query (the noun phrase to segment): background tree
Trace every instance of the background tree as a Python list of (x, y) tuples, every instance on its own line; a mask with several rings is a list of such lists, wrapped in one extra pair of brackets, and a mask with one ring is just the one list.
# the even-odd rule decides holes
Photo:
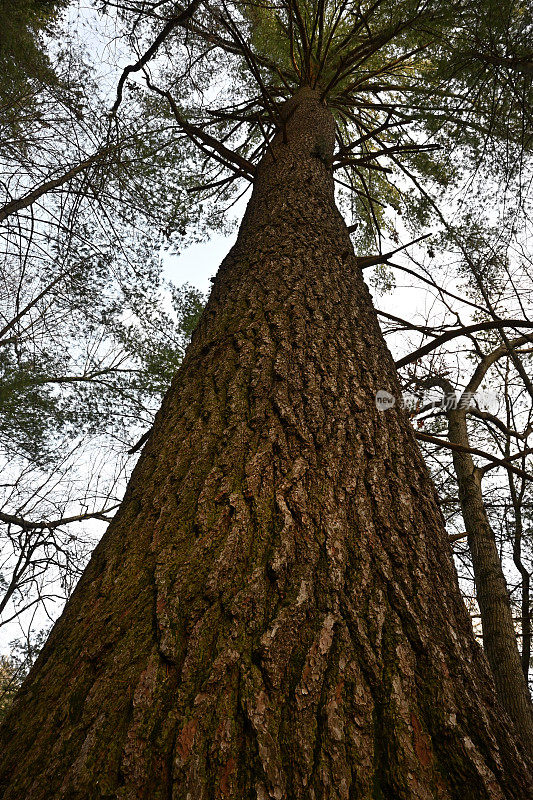
[(0, 149), (0, 175), (5, 194), (0, 211), (2, 252), (0, 268), (0, 460), (2, 472), (0, 491), (0, 608), (3, 626), (18, 620), (24, 625), (54, 617), (54, 609), (71, 591), (99, 534), (85, 522), (111, 519), (135, 459), (126, 454), (148, 426), (181, 358), (203, 300), (197, 291), (169, 286), (163, 281), (160, 254), (163, 248), (174, 250), (186, 240), (183, 225), (193, 223), (188, 242), (195, 237), (197, 212), (186, 202), (186, 182), (174, 154), (176, 128), (163, 119), (150, 122), (127, 117), (110, 127), (106, 93), (79, 39), (66, 32), (59, 12), (71, 13), (63, 3), (2, 4), (0, 57), (5, 68), (0, 82), (2, 141)]
[[(527, 238), (525, 229), (517, 237), (515, 217), (509, 243), (503, 227), (498, 229), (499, 251), (484, 255), (484, 274), (481, 282), (478, 268), (469, 299), (438, 289), (448, 317), (452, 313), (451, 325), (414, 325), (406, 321), (404, 327), (421, 333), (426, 342), (397, 361), (406, 371), (406, 388), (420, 387), (415, 414), (416, 423), (424, 428), (417, 433), (418, 438), (432, 447), (445, 448), (466, 480), (462, 490), (478, 508), (479, 535), (485, 538), (492, 553), (493, 567), (475, 567), (477, 590), (496, 598), (507, 608), (508, 646), (513, 650), (515, 637), (511, 617), (516, 615), (522, 646), (522, 670), (528, 678), (530, 655), (530, 635), (529, 556), (524, 554), (530, 547), (520, 533), (514, 543), (510, 531), (515, 525), (511, 522), (516, 510), (518, 530), (522, 532), (521, 515), (530, 476), (530, 408), (532, 393), (530, 383), (530, 318), (531, 284), (530, 265), (518, 244)], [(440, 449), (435, 465), (441, 474), (439, 480), (441, 497), (448, 497), (447, 510), (456, 514), (458, 507), (453, 481), (446, 472), (446, 458)], [(426, 395), (429, 385), (439, 386), (446, 392), (441, 402)], [(486, 579), (499, 581), (502, 590), (485, 592), (480, 585)], [(487, 386), (493, 398), (492, 410), (479, 406)], [(462, 509), (470, 519), (465, 519), (466, 531), (472, 534), (472, 509)], [(465, 266), (470, 275), (475, 250), (470, 246)], [(501, 558), (510, 577), (509, 596), (500, 565)], [(473, 324), (464, 324), (464, 316), (470, 307), (474, 312)], [(507, 637), (499, 625), (493, 632), (500, 643)], [(513, 597), (521, 593), (520, 611), (513, 611)], [(490, 658), (496, 673), (501, 669), (502, 658)], [(442, 419), (449, 419), (448, 437), (442, 427)], [(464, 399), (462, 408), (456, 397), (458, 388)], [(466, 344), (460, 352), (457, 348), (457, 337)], [(499, 531), (498, 546), (494, 535), (495, 529)], [(484, 628), (490, 626), (489, 620), (485, 618)], [(519, 676), (517, 659), (514, 672)], [(403, 323), (396, 319), (396, 328)], [(481, 388), (480, 399), (475, 396)]]

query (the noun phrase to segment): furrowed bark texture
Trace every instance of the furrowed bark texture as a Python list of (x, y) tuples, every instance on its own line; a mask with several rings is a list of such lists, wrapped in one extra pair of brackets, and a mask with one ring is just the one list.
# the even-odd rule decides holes
[(164, 800), (257, 799), (338, 800), (525, 800), (532, 789), (526, 763), (518, 751), (507, 717), (498, 707), (485, 658), (475, 640), (460, 594), (436, 497), (409, 424), (401, 410), (377, 411), (374, 397), (379, 388), (398, 393), (394, 366), (383, 339), (343, 221), (335, 207), (329, 163), (334, 137), (332, 116), (311, 90), (301, 90), (285, 110), (288, 125), (258, 168), (254, 191), (236, 244), (221, 266), (208, 306), (134, 473), (120, 511), (98, 548), (2, 729), (0, 782), (5, 799), (113, 798)]
[[(459, 498), (472, 561), (476, 590), (476, 596), (480, 610), (483, 635), (483, 645), (494, 677), (497, 693), (501, 704), (509, 714), (527, 749), (530, 757), (533, 757), (533, 710), (527, 682), (523, 670), (517, 643), (508, 590), (494, 535), (485, 509), (481, 484), (482, 474), (475, 466), (470, 453), (453, 451), (453, 460), (459, 488)], [(450, 442), (470, 447), (466, 417), (466, 408), (459, 408), (448, 410), (448, 428)]]

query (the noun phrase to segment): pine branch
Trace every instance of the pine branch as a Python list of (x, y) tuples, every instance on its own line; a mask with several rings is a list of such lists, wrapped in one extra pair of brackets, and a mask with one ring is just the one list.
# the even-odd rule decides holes
[(417, 243), (426, 239), (432, 235), (428, 233), (417, 238), (387, 253), (379, 255), (367, 257), (357, 257), (356, 260), (359, 266), (363, 269), (377, 265), (387, 263), (390, 258), (397, 253)]
[(202, 1), (203, 0), (193, 0), (188, 7), (175, 17), (171, 18), (163, 28), (149, 48), (136, 63), (128, 65), (123, 71), (119, 79), (117, 86), (117, 93), (115, 102), (111, 110), (111, 116), (115, 116), (122, 100), (124, 86), (129, 75), (142, 69), (157, 51), (160, 46), (168, 37), (173, 30), (178, 26), (183, 24), (190, 19)]
[(108, 147), (95, 153), (83, 161), (68, 170), (60, 176), (54, 179), (48, 180), (25, 195), (19, 198), (15, 198), (0, 208), (0, 222), (2, 222), (9, 216), (14, 213), (30, 206), (37, 200), (45, 194), (58, 188), (69, 182), (75, 177), (103, 159), (113, 149)]
[(147, 85), (154, 92), (167, 99), (177, 122), (186, 135), (198, 145), (198, 139), (201, 144), (211, 148), (214, 152), (201, 148), (210, 157), (214, 158), (224, 165), (230, 168), (239, 176), (252, 180), (255, 173), (255, 165), (239, 154), (226, 147), (219, 140), (207, 133), (199, 127), (188, 122), (181, 114), (175, 101), (170, 92), (161, 89), (153, 85), (147, 77)]

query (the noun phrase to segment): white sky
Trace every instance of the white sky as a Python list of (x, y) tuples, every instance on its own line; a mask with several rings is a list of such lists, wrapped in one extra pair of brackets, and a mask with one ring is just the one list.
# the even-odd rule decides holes
[(220, 234), (213, 234), (209, 241), (193, 245), (187, 248), (178, 256), (164, 256), (163, 262), (165, 277), (178, 286), (188, 283), (206, 294), (210, 291), (211, 285), (210, 278), (215, 275), (222, 261), (235, 241), (237, 230), (228, 238)]

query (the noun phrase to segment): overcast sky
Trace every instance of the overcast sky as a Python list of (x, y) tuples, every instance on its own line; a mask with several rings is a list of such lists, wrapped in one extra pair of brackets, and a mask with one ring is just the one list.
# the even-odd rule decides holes
[(164, 256), (163, 263), (166, 278), (178, 286), (188, 283), (206, 294), (210, 291), (211, 285), (210, 278), (215, 275), (222, 261), (235, 241), (237, 230), (229, 237), (225, 237), (219, 234), (213, 234), (209, 241), (193, 245), (186, 249), (178, 256)]

